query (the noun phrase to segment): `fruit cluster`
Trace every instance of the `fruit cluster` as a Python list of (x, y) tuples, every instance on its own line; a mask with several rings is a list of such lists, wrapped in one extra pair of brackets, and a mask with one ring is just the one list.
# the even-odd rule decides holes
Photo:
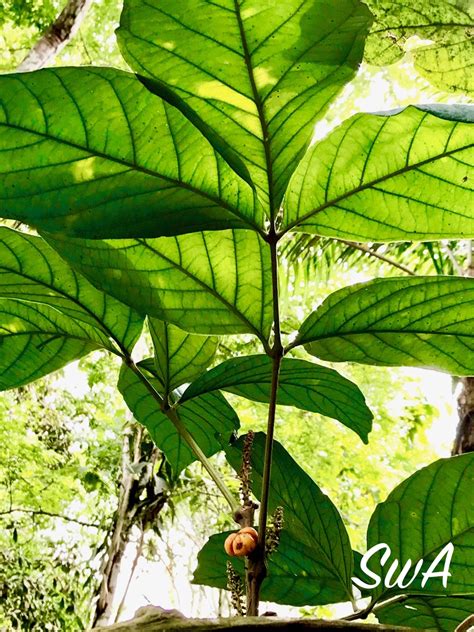
[(253, 527), (244, 527), (237, 532), (229, 535), (226, 539), (224, 545), (225, 550), (228, 555), (240, 557), (248, 555), (254, 551), (257, 545), (258, 539), (258, 533)]

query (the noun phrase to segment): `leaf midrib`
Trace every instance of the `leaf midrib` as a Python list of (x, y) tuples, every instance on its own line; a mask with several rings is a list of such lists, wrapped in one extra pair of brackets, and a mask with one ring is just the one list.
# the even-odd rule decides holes
[(291, 348), (297, 345), (303, 345), (310, 344), (322, 340), (360, 335), (388, 334), (401, 335), (420, 335), (443, 336), (474, 338), (474, 329), (472, 334), (464, 333), (453, 333), (432, 331), (416, 330), (413, 331), (401, 329), (378, 329), (372, 330), (366, 329), (366, 330), (343, 332), (336, 332), (315, 337), (308, 340), (297, 338), (290, 347)]
[(264, 149), (270, 209), (269, 210), (269, 215), (272, 221), (274, 220), (274, 211), (273, 206), (274, 202), (273, 171), (270, 143), (270, 137), (264, 110), (264, 105), (257, 88), (252, 65), (251, 54), (249, 49), (243, 22), (239, 0), (234, 0), (235, 12), (242, 44), (243, 56), (256, 108), (262, 131), (262, 142)]
[[(64, 331), (56, 331), (58, 332), (35, 330), (21, 330), (23, 331), (9, 332), (5, 335), (0, 335), (0, 340), (10, 338), (16, 336), (50, 336), (54, 339), (59, 338), (64, 338), (81, 341), (96, 348), (103, 348), (108, 349), (99, 341), (95, 341), (90, 338), (70, 334)], [(45, 341), (45, 345), (50, 341)]]
[[(238, 212), (238, 210), (220, 198), (207, 193), (189, 184), (159, 173), (130, 161), (111, 156), (97, 150), (89, 148), (65, 139), (15, 124), (6, 122), (0, 122), (0, 127), (4, 127), (8, 129), (13, 129), (38, 136), (44, 139), (76, 149), (87, 153), (91, 157), (95, 157), (130, 168), (131, 170), (148, 176), (166, 181), (176, 186), (187, 190), (203, 198), (212, 202), (218, 206), (225, 209), (238, 218), (245, 224), (263, 236), (265, 231), (247, 217)], [(42, 168), (48, 169), (48, 164)], [(235, 174), (236, 179), (240, 177)]]

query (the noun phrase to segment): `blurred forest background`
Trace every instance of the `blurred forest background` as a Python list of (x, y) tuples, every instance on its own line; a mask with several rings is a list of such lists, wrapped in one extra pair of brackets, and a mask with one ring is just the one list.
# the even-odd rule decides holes
[[(232, 525), (226, 507), (202, 468), (196, 463), (173, 481), (166, 463), (144, 430), (133, 421), (115, 387), (119, 367), (112, 358), (98, 353), (34, 384), (0, 395), (0, 630), (81, 630), (94, 621), (114, 622), (131, 616), (139, 606), (151, 603), (198, 616), (228, 615), (231, 609), (225, 592), (190, 585), (195, 556), (209, 534)], [(369, 447), (364, 445), (345, 427), (317, 415), (281, 408), (275, 435), (340, 508), (356, 549), (364, 551), (363, 533), (372, 510), (398, 482), (429, 462), (451, 453), (458, 419), (455, 392), (456, 382), (451, 377), (429, 371), (344, 366), (341, 371), (359, 385), (376, 417)], [(414, 273), (435, 274), (464, 273), (471, 262), (469, 243), (373, 245), (366, 247), (301, 235), (285, 252), (286, 271), (292, 289), (283, 297), (290, 320), (309, 312), (329, 293), (342, 286), (374, 277)], [(385, 70), (364, 66), (314, 133), (320, 137), (354, 112), (385, 110), (413, 103), (467, 101), (438, 91), (415, 74), (408, 56)], [(0, 71), (14, 72), (65, 6), (64, 0), (4, 0), (0, 12)], [(118, 51), (114, 33), (121, 11), (120, 0), (97, 0), (89, 5), (77, 32), (63, 50), (47, 62), (52, 65), (110, 65), (127, 69)], [(264, 429), (263, 406), (232, 396), (244, 431)], [(253, 350), (248, 337), (223, 338), (216, 361)], [(332, 612), (328, 607), (302, 610), (300, 614), (323, 615)], [(239, 487), (227, 469), (228, 486)], [(291, 609), (271, 607), (283, 615)], [(225, 461), (217, 457), (225, 472)]]

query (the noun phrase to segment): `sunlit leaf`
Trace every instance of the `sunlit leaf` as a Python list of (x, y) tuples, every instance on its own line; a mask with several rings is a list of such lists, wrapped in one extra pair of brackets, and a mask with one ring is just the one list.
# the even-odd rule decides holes
[(375, 20), (365, 48), (365, 56), (368, 62), (377, 65), (387, 65), (399, 60), (414, 42), (409, 38), (417, 38), (423, 41), (411, 51), (416, 69), (433, 84), (445, 90), (457, 90), (467, 93), (474, 93), (474, 40), (473, 35), (474, 13), (474, 4), (468, 0), (413, 0), (409, 3), (399, 0), (368, 0), (367, 3), (375, 16)]
[(301, 162), (291, 180), (285, 202), (284, 226), (295, 230), (363, 242), (371, 241), (384, 242), (410, 240), (428, 240), (474, 236), (474, 201), (472, 175), (474, 160), (474, 106), (431, 106), (425, 109), (410, 107), (395, 115), (358, 114), (341, 125), (326, 138), (314, 145)]
[(172, 3), (162, 0), (126, 0), (118, 34), (119, 43), (127, 62), (143, 78), (145, 85), (180, 108), (208, 137), (215, 147), (234, 165), (238, 159), (243, 162), (260, 192), (262, 200), (276, 212), (291, 174), (312, 136), (314, 122), (354, 74), (362, 58), (364, 38), (370, 23), (370, 14), (365, 5), (357, 0), (340, 0), (336, 3), (325, 0), (290, 0), (278, 3), (265, 0), (210, 2), (206, 0), (184, 0)]
[(120, 302), (98, 290), (88, 281), (74, 270), (41, 238), (0, 227), (0, 297), (18, 299), (51, 306), (73, 319), (98, 329), (127, 350), (131, 350), (141, 333), (143, 317)]
[(217, 350), (218, 339), (214, 337), (201, 336), (190, 334), (168, 323), (154, 319), (149, 319), (150, 330), (155, 350), (154, 363), (157, 377), (163, 385), (164, 390), (167, 394), (177, 387), (198, 377), (211, 363)]
[(79, 270), (101, 289), (141, 312), (174, 324), (192, 333), (212, 334), (252, 333), (265, 338), (269, 335), (272, 319), (271, 279), (269, 250), (257, 234), (250, 231), (219, 231), (155, 239), (113, 240), (104, 241), (71, 239), (48, 235), (47, 240), (74, 267)]
[(474, 279), (458, 277), (440, 277), (415, 277), (380, 279), (347, 287), (332, 294), (304, 321), (294, 344), (304, 344), (310, 353), (322, 359), (332, 361), (346, 361), (385, 366), (417, 366), (444, 370), (456, 375), (474, 375), (474, 332), (473, 325), (474, 303)]
[(100, 330), (72, 319), (50, 306), (2, 298), (0, 302), (0, 390), (15, 388), (38, 379), (52, 372), (98, 348), (110, 348), (112, 343)]
[[(337, 419), (356, 432), (366, 443), (372, 422), (372, 415), (365, 403), (364, 397), (357, 386), (333, 370), (299, 359), (284, 358), (281, 365), (279, 381), (278, 404), (291, 406), (318, 413)], [(242, 396), (254, 401), (268, 403), (272, 378), (272, 359), (265, 355), (257, 355), (233, 358), (220, 364), (201, 376), (187, 388), (182, 397), (182, 402), (208, 392), (222, 390)]]
[(49, 69), (38, 72), (0, 77), (0, 173), (0, 217), (17, 219), (43, 230), (84, 237), (154, 237), (207, 229), (260, 226), (263, 218), (255, 208), (253, 190), (235, 174), (201, 134), (179, 111), (152, 94), (132, 75), (117, 70), (88, 67)]
[[(368, 549), (379, 543), (386, 543), (391, 549), (391, 555), (382, 567), (379, 554), (369, 561), (369, 568), (382, 579), (380, 585), (372, 590), (372, 596), (384, 599), (398, 594), (407, 594), (407, 587), (385, 587), (386, 578), (393, 561), (398, 560), (397, 577), (402, 567), (411, 559), (411, 568), (405, 583), (412, 579), (417, 562), (425, 560), (409, 589), (410, 594), (432, 595), (455, 594), (474, 594), (474, 505), (472, 501), (472, 490), (474, 479), (474, 453), (440, 460), (420, 470), (395, 488), (384, 502), (378, 505), (370, 521), (367, 538)], [(455, 547), (449, 570), (450, 575), (445, 588), (442, 577), (431, 577), (422, 585), (423, 575), (444, 547), (450, 543)], [(445, 562), (444, 558), (436, 567), (436, 572), (441, 573)]]

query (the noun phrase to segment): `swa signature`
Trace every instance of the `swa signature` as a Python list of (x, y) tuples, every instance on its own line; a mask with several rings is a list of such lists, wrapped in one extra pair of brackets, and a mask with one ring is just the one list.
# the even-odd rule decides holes
[[(370, 583), (365, 581), (360, 577), (353, 577), (352, 581), (358, 588), (367, 589), (373, 589), (379, 586), (382, 580), (381, 576), (370, 569), (368, 565), (372, 557), (383, 551), (379, 563), (381, 567), (385, 566), (391, 555), (391, 550), (389, 546), (383, 542), (372, 547), (363, 555), (360, 565), (361, 572), (372, 581)], [(443, 587), (447, 589), (448, 578), (452, 576), (449, 570), (454, 551), (454, 545), (450, 542), (440, 551), (427, 570), (421, 573), (422, 579), (421, 584), (421, 588), (425, 587), (428, 581), (434, 578), (441, 578)], [(400, 564), (398, 560), (394, 560), (386, 573), (384, 579), (384, 586), (387, 588), (393, 588), (397, 586), (403, 589), (408, 587), (417, 579), (424, 564), (424, 560), (420, 559), (414, 568), (411, 574), (412, 562), (409, 558), (397, 576), (397, 570)]]

